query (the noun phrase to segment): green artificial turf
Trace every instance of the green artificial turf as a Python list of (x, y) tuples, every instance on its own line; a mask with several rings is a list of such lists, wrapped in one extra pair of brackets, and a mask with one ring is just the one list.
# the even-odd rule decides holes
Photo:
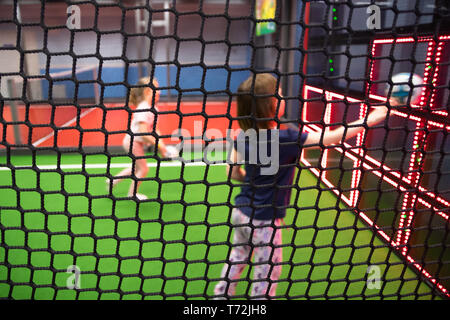
[[(105, 186), (105, 168), (33, 169), (0, 170), (0, 298), (11, 297), (17, 299), (140, 299), (163, 299), (204, 298), (212, 294), (216, 281), (208, 281), (218, 278), (229, 249), (227, 242), (231, 239), (229, 223), (230, 201), (239, 190), (226, 183), (225, 167), (221, 165), (209, 166), (182, 166), (173, 164), (169, 166), (152, 167), (139, 192), (148, 196), (150, 201), (140, 203), (126, 198), (130, 181), (124, 181), (116, 187), (111, 196)], [(417, 275), (411, 270), (349, 210), (338, 202), (336, 197), (331, 191), (320, 191), (321, 186), (308, 170), (300, 172), (299, 185), (303, 190), (293, 192), (292, 199), (298, 199), (297, 209), (288, 209), (283, 232), (283, 247), (284, 264), (277, 294), (299, 299), (314, 298), (373, 298), (412, 299), (414, 292), (423, 294), (422, 298), (430, 299), (431, 288), (417, 279)], [(0, 165), (31, 166), (86, 164), (105, 164), (108, 160), (107, 155), (81, 155), (74, 153), (64, 154), (60, 158), (55, 154), (41, 154), (37, 157), (27, 156), (0, 157)], [(381, 289), (369, 289), (366, 285), (367, 269), (371, 265), (380, 266), (382, 281)], [(81, 271), (81, 292), (65, 288), (70, 275), (66, 269), (71, 265), (77, 265)], [(249, 272), (247, 268), (236, 292), (239, 297), (249, 292)], [(111, 163), (129, 163), (128, 157), (112, 157)], [(109, 173), (116, 174), (121, 168), (112, 168)]]

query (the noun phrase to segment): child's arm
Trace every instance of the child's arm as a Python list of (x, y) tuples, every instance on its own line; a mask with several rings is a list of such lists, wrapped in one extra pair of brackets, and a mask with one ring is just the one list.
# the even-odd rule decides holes
[[(157, 148), (161, 153), (163, 157), (166, 157), (167, 155), (167, 151), (165, 143), (163, 142), (161, 138), (158, 139), (158, 144)], [(157, 129), (156, 131), (157, 135), (160, 136), (162, 135), (160, 133)], [(156, 142), (156, 138), (154, 143), (155, 144)]]
[[(316, 132), (308, 133), (307, 139), (304, 143), (305, 148), (312, 147), (316, 147), (320, 144), (326, 146), (342, 142), (343, 138), (345, 140), (351, 138), (355, 136), (364, 130), (364, 119), (361, 119), (348, 124), (347, 127), (341, 125), (338, 129), (332, 130), (326, 127), (325, 132)], [(388, 109), (385, 107), (377, 107), (374, 111), (370, 113), (368, 117), (366, 122), (367, 126), (373, 126), (385, 119)]]
[[(162, 139), (158, 139), (158, 145), (157, 147), (161, 154), (165, 157), (167, 153), (167, 150), (165, 145)], [(141, 136), (145, 142), (155, 146), (156, 143), (156, 139), (154, 136), (150, 135), (145, 135)], [(148, 128), (145, 122), (140, 122), (139, 125), (139, 133), (148, 133)], [(157, 135), (160, 136), (160, 131), (156, 130)]]
[[(156, 141), (156, 139), (154, 136), (150, 135), (141, 135), (142, 139), (147, 143), (152, 144), (150, 145), (155, 145)], [(144, 133), (142, 134), (148, 133), (148, 128), (146, 123), (144, 122), (139, 122), (139, 133)]]
[(227, 176), (230, 176), (230, 169), (231, 171), (231, 179), (237, 180), (238, 181), (243, 182), (245, 177), (246, 172), (245, 171), (241, 166), (237, 164), (238, 162), (238, 154), (234, 148), (233, 148), (231, 152), (230, 158), (229, 160), (235, 165), (227, 165)]

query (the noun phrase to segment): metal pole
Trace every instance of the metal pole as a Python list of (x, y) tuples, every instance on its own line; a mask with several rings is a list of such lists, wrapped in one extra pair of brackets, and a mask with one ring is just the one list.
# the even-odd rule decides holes
[[(170, 35), (170, 16), (169, 12), (170, 4), (168, 0), (164, 1), (164, 18), (161, 20), (152, 20), (150, 28), (157, 27), (163, 27), (166, 36)], [(165, 48), (166, 60), (168, 62), (170, 58), (170, 49), (169, 45), (170, 43), (169, 38), (166, 38), (166, 44)], [(170, 86), (170, 66), (168, 63), (166, 67), (166, 72), (167, 86)], [(169, 100), (171, 96), (170, 89), (167, 90), (167, 96)]]
[[(7, 88), (8, 96), (10, 99), (10, 108), (12, 120), (14, 122), (18, 122), (19, 120), (16, 102), (12, 99), (15, 97), (14, 83), (14, 79), (8, 79), (7, 82)], [(20, 145), (22, 144), (19, 125), (15, 124), (13, 124), (14, 137), (15, 143), (16, 145)]]
[[(300, 116), (299, 111), (300, 105), (298, 99), (290, 99), (286, 101), (285, 118), (297, 122)], [(291, 97), (298, 97), (301, 93), (301, 86), (304, 80), (300, 81), (298, 74), (296, 78), (286, 79), (287, 80), (285, 84), (286, 90), (285, 94)], [(290, 50), (288, 54), (287, 61), (287, 72), (295, 72), (299, 67), (302, 58), (299, 55), (298, 51), (294, 51)], [(289, 27), (290, 29), (288, 33), (288, 47), (294, 47), (301, 45), (298, 40), (302, 31), (299, 26), (294, 24)], [(290, 2), (285, 12), (289, 21), (298, 21), (298, 13), (301, 9), (301, 5), (294, 2)]]
[(95, 105), (98, 106), (99, 106), (101, 101), (100, 100), (100, 91), (98, 79), (98, 70), (99, 69), (95, 68), (93, 70), (93, 79), (95, 79), (94, 90), (94, 97)]
[[(143, 23), (141, 13), (141, 9), (137, 9), (135, 12), (135, 25), (136, 33), (141, 33)], [(137, 41), (137, 59), (140, 60), (142, 59), (142, 43), (141, 41)], [(142, 63), (138, 61), (138, 79), (140, 79), (143, 75), (142, 68)], [(140, 5), (144, 4), (140, 1)]]
[[(170, 17), (168, 9), (169, 9), (169, 3), (167, 0), (164, 4), (164, 9), (167, 9), (164, 13), (164, 19), (165, 23), (164, 27), (166, 35), (168, 36), (170, 32)], [(169, 88), (171, 79), (170, 74), (170, 66), (168, 63), (166, 67), (166, 73), (167, 85)], [(169, 38), (167, 38), (166, 43), (166, 61), (169, 61), (170, 57), (170, 49), (169, 45), (170, 43)], [(170, 89), (167, 89), (167, 96), (170, 101), (171, 95)]]
[[(19, 45), (22, 52), (21, 53), (21, 57), (23, 57), (23, 70), (25, 77), (28, 75), (28, 64), (26, 56), (23, 52), (26, 48), (24, 37), (24, 33), (20, 25), (21, 25), (22, 21), (21, 16), (20, 4), (18, 2), (16, 5), (16, 18), (18, 23), (19, 23), (20, 41)], [(26, 96), (27, 94), (26, 100), (29, 101), (32, 99), (32, 93), (31, 89), (26, 80), (25, 78), (24, 80), (24, 84), (26, 87)]]

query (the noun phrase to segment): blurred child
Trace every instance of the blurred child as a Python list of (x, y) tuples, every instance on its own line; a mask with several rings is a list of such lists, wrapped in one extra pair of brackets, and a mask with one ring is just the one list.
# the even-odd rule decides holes
[[(175, 157), (174, 151), (165, 145), (162, 140), (155, 138), (161, 135), (156, 128), (155, 117), (157, 110), (156, 105), (159, 100), (160, 94), (159, 90), (153, 89), (150, 85), (150, 77), (140, 78), (138, 82), (139, 87), (132, 88), (130, 91), (130, 96), (129, 100), (130, 104), (136, 107), (133, 113), (130, 128), (131, 134), (126, 134), (123, 141), (123, 147), (127, 153), (133, 155), (134, 169), (132, 173), (132, 167), (125, 168), (113, 178), (112, 187), (118, 184), (123, 178), (134, 175), (132, 181), (128, 194), (129, 198), (134, 196), (139, 200), (144, 200), (148, 198), (144, 195), (138, 192), (142, 178), (146, 177), (149, 169), (145, 155), (145, 150), (151, 146), (160, 151), (163, 158), (171, 158)], [(153, 83), (154, 88), (158, 88), (158, 81), (154, 78)], [(107, 179), (108, 185), (111, 181)]]
[[(289, 204), (294, 174), (303, 146), (308, 147), (328, 146), (353, 137), (363, 130), (364, 119), (349, 124), (347, 129), (343, 126), (332, 131), (326, 128), (325, 132), (303, 133), (296, 129), (278, 130), (279, 164), (277, 172), (272, 175), (261, 174), (261, 164), (250, 164), (247, 157), (258, 145), (245, 142), (245, 154), (239, 154), (235, 143), (230, 155), (227, 173), (229, 178), (243, 182), (240, 193), (235, 197), (235, 203), (231, 216), (234, 233), (232, 248), (228, 260), (222, 270), (221, 279), (215, 287), (215, 298), (229, 298), (234, 294), (238, 279), (246, 266), (250, 265), (253, 270), (251, 297), (265, 299), (276, 296), (277, 281), (281, 273), (282, 253), (282, 236), (280, 222), (285, 215), (286, 208)], [(271, 74), (258, 74), (243, 82), (238, 89), (237, 110), (242, 136), (249, 128), (261, 133), (263, 128), (269, 134), (278, 128), (277, 121), (284, 113), (284, 102), (281, 98), (281, 92), (277, 87), (277, 81)], [(369, 127), (384, 120), (388, 109), (380, 106), (369, 114), (366, 123)], [(245, 164), (243, 169), (239, 164), (242, 160)], [(253, 255), (253, 263), (249, 262)]]

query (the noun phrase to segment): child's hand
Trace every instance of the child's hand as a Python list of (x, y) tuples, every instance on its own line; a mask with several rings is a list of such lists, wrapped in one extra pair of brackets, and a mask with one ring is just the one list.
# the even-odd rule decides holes
[(402, 103), (400, 99), (399, 98), (392, 97), (389, 99), (389, 103), (392, 107), (393, 106), (401, 105)]
[(388, 110), (385, 106), (379, 106), (381, 107), (376, 107), (375, 110), (370, 113), (368, 117), (368, 125), (374, 125), (384, 120), (386, 117)]
[(179, 156), (179, 152), (175, 146), (174, 146), (168, 145), (170, 146), (166, 146), (165, 153), (164, 157), (167, 158), (173, 159)]

